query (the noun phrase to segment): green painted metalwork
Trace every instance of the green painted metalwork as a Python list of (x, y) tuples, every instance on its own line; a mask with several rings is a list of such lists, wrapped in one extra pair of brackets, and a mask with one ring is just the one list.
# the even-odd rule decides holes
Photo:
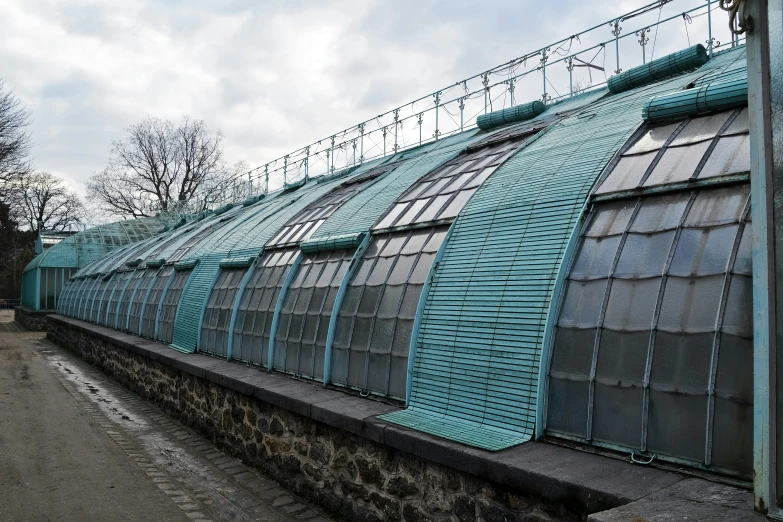
[(478, 116), (476, 121), (479, 128), (483, 130), (488, 130), (512, 123), (520, 122), (534, 118), (542, 113), (546, 110), (545, 104), (539, 100), (484, 114)]
[(653, 122), (658, 122), (673, 119), (679, 119), (689, 116), (695, 116), (701, 114), (720, 111), (747, 105), (748, 101), (748, 89), (747, 78), (741, 78), (729, 81), (712, 82), (697, 88), (690, 89), (652, 98), (645, 104), (642, 110), (642, 118)]
[(249, 257), (227, 258), (223, 259), (219, 262), (219, 268), (247, 268), (253, 263), (256, 258), (257, 257), (253, 256)]
[(278, 326), (280, 314), (285, 298), (291, 283), (298, 270), (303, 258), (301, 250), (294, 259), (283, 282), (282, 286), (280, 290), (273, 315), (270, 331), (269, 346), (268, 344), (267, 355), (268, 367), (270, 370), (274, 369), (275, 340), (275, 336)]
[(307, 253), (317, 252), (337, 250), (351, 248), (356, 248), (363, 240), (367, 232), (358, 232), (350, 234), (344, 234), (307, 241), (303, 242), (300, 246), (301, 251)]
[(440, 140), (417, 149), (418, 154), (403, 163), (355, 196), (334, 213), (320, 228), (310, 241), (316, 241), (333, 236), (367, 231), (390, 206), (410, 185), (421, 177), (457, 155), (463, 149), (482, 136), (477, 136), (477, 131), (474, 130)]
[(489, 450), (498, 450), (530, 440), (534, 436), (539, 368), (546, 318), (561, 260), (590, 188), (618, 149), (641, 124), (641, 107), (652, 96), (676, 90), (711, 71), (716, 74), (734, 58), (727, 52), (698, 71), (617, 95), (605, 97), (555, 124), (499, 168), (470, 201), (454, 223), (452, 234), (434, 277), (425, 308), (416, 349), (410, 404), (406, 410), (382, 416), (385, 420)]
[(609, 91), (614, 94), (618, 94), (628, 90), (655, 82), (696, 68), (706, 63), (710, 59), (704, 45), (698, 44), (687, 49), (682, 50), (633, 68), (609, 78), (607, 85)]

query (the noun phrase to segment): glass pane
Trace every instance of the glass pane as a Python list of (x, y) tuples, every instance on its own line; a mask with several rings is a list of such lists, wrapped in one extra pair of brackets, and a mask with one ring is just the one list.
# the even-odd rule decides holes
[(685, 221), (685, 226), (711, 226), (735, 222), (739, 220), (741, 216), (748, 198), (749, 184), (744, 186), (701, 191), (696, 198)]
[(651, 174), (645, 182), (643, 186), (647, 187), (672, 183), (686, 181), (694, 175), (697, 167), (710, 144), (708, 141), (692, 145), (679, 147), (669, 147), (661, 158)]
[(733, 275), (730, 280), (722, 327), (722, 331), (737, 336), (752, 338), (753, 334), (753, 324), (752, 279), (750, 276), (738, 275)]
[(646, 198), (645, 199), (630, 229), (633, 232), (653, 232), (673, 229), (677, 227), (682, 219), (683, 213), (685, 211), (690, 195), (686, 193), (679, 194)]
[[(399, 357), (404, 357), (406, 361), (410, 350), (413, 323), (413, 319), (399, 319), (396, 324), (394, 339), (391, 352)], [(414, 291), (410, 293), (415, 295), (418, 299), (418, 294), (416, 293), (414, 287)]]
[(703, 462), (706, 442), (705, 434), (707, 414), (707, 394), (693, 395), (680, 392), (674, 393), (654, 390), (650, 390), (647, 438), (649, 451)]
[(401, 284), (407, 282), (414, 264), (417, 259), (417, 255), (402, 255), (396, 258), (397, 260), (392, 270), (388, 280), (388, 284)]
[[(395, 225), (396, 226), (400, 226), (410, 224), (412, 223), (420, 211), (429, 203), (430, 199), (429, 198), (423, 199), (416, 200), (412, 203), (410, 207), (401, 217)], [(383, 228), (379, 226), (378, 228)]]
[(723, 333), (720, 338), (718, 357), (718, 365), (716, 377), (715, 391), (718, 396), (729, 399), (733, 398), (741, 402), (752, 403), (753, 395), (753, 343), (752, 339), (732, 335)]
[(679, 127), (680, 122), (657, 127), (655, 127), (649, 130), (628, 150), (626, 154), (638, 154), (644, 152), (658, 151), (669, 138), (672, 133)]
[(411, 275), (409, 281), (416, 284), (423, 284), (426, 280), (435, 257), (435, 253), (422, 253), (419, 257)]
[(746, 221), (743, 231), (732, 271), (739, 274), (750, 275), (752, 274), (752, 252), (751, 248), (752, 240), (752, 224)]
[(550, 373), (559, 377), (567, 377), (571, 379), (588, 380), (591, 368), (596, 334), (596, 328), (577, 329), (557, 327), (553, 349)]
[(583, 280), (608, 277), (610, 269), (615, 257), (621, 236), (616, 236), (596, 239), (588, 237), (583, 240), (579, 253), (569, 276), (572, 279)]
[(606, 289), (607, 279), (585, 282), (569, 281), (567, 285), (564, 302), (560, 314), (558, 324), (559, 326), (575, 328), (589, 328), (597, 325)]
[(667, 280), (660, 313), (658, 328), (664, 331), (689, 333), (706, 332), (714, 331), (716, 322), (718, 307), (720, 303), (724, 277), (721, 275), (697, 278), (685, 278), (670, 276)]
[(439, 219), (449, 219), (457, 216), (460, 211), (473, 195), (477, 189), (468, 189), (459, 192), (448, 206), (439, 217)]
[(357, 313), (358, 313), (364, 316), (371, 316), (375, 314), (382, 287), (383, 286), (366, 286), (361, 297)]
[(549, 392), (546, 425), (547, 429), (580, 437), (586, 437), (588, 404), (589, 396), (589, 383), (585, 381), (574, 381), (557, 378), (549, 378)]
[(399, 318), (414, 319), (419, 302), (419, 298), (422, 289), (422, 285), (408, 284), (400, 307), (399, 314)]
[(638, 448), (641, 443), (643, 391), (639, 385), (619, 385), (600, 382), (596, 382), (594, 392), (593, 426), (592, 433), (593, 439)]
[(391, 318), (395, 318), (397, 317), (404, 288), (404, 285), (387, 285), (383, 293), (378, 310), (378, 317)]
[(421, 215), (416, 219), (416, 223), (420, 223), (434, 220), (443, 207), (451, 198), (451, 194), (446, 194), (435, 197)]
[(440, 193), (453, 179), (452, 177), (444, 177), (434, 182), (426, 191), (422, 193), (421, 198), (431, 197), (435, 195)]
[(650, 380), (652, 386), (659, 390), (706, 395), (711, 365), (711, 361), (714, 338), (714, 333), (686, 334), (660, 331), (656, 332)]
[(722, 397), (716, 397), (714, 409), (713, 428), (714, 434), (712, 452), (712, 465), (740, 473), (749, 478), (753, 475), (753, 403)]
[(394, 206), (386, 215), (374, 228), (379, 229), (391, 227), (403, 211), (408, 207), (408, 203), (399, 203)]
[(737, 133), (749, 132), (748, 108), (744, 108), (731, 124), (728, 128), (724, 133), (724, 135), (732, 134)]
[(640, 280), (627, 280), (617, 279), (613, 281), (608, 302), (604, 325), (616, 331), (629, 331), (650, 330), (654, 312), (657, 301), (660, 284), (660, 278)]
[(446, 236), (448, 230), (448, 226), (443, 226), (433, 230), (432, 234), (423, 249), (424, 252), (435, 253), (437, 252)]
[(424, 192), (432, 185), (432, 181), (425, 181), (416, 185), (409, 190), (399, 201), (406, 202), (417, 198)]
[(496, 167), (487, 167), (478, 173), (464, 188), (471, 188), (478, 187), (484, 183), (491, 175), (496, 169)]
[(406, 232), (401, 234), (399, 233), (392, 235), (381, 252), (381, 256), (394, 256), (400, 252), (408, 237), (408, 233)]
[(392, 265), (394, 258), (388, 257), (378, 257), (366, 284), (375, 285), (383, 284), (386, 280)]
[(605, 381), (620, 386), (642, 386), (647, 358), (650, 335), (649, 331), (629, 332), (620, 332), (604, 329), (601, 333), (596, 370), (596, 379)]
[(633, 189), (636, 188), (653, 160), (658, 152), (650, 152), (637, 155), (629, 156), (623, 156), (613, 170), (607, 177), (596, 191), (596, 194), (601, 194)]
[(721, 176), (740, 173), (750, 173), (750, 153), (749, 134), (741, 135), (721, 138), (703, 168), (699, 175), (699, 179)]
[(372, 270), (374, 263), (374, 259), (362, 259), (358, 267), (351, 283), (353, 285), (361, 285), (365, 284), (369, 275)]
[(425, 243), (430, 235), (430, 230), (414, 230), (411, 234), (408, 240), (400, 251), (403, 255), (408, 254), (418, 254), (423, 248)]
[(454, 177), (449, 185), (443, 189), (442, 193), (451, 193), (458, 190), (469, 180), (474, 176), (475, 172), (467, 172)]
[(603, 204), (602, 204), (595, 213), (585, 235), (591, 237), (599, 237), (620, 234), (625, 231), (634, 208), (635, 201), (629, 200), (622, 200)]
[(677, 136), (672, 142), (670, 146), (676, 146), (695, 143), (706, 140), (712, 140), (731, 114), (734, 111), (726, 111), (702, 117), (693, 118)]
[(630, 278), (642, 278), (662, 275), (671, 247), (675, 233), (674, 231), (646, 234), (638, 234), (634, 233), (628, 234), (616, 268), (614, 273), (615, 277)]
[(706, 229), (683, 229), (677, 245), (669, 272), (671, 274), (686, 277), (700, 275), (709, 275), (726, 272), (727, 264), (736, 235), (737, 229), (735, 225)]

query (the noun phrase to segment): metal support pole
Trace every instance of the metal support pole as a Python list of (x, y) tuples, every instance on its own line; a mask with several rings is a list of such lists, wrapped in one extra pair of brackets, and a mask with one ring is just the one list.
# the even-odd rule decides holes
[(387, 131), (387, 127), (384, 126), (382, 129), (383, 141), (383, 155), (385, 158), (386, 154), (386, 141)]
[(711, 10), (711, 4), (712, 0), (707, 0), (707, 4), (708, 28), (708, 51), (710, 60), (713, 56), (713, 48), (714, 40), (712, 36)]
[(360, 149), (359, 164), (363, 163), (364, 159), (363, 150), (364, 152), (364, 146), (363, 148), (364, 140), (364, 133), (365, 127), (364, 123), (363, 123), (359, 125), (360, 135), (361, 136), (360, 141)]
[(251, 174), (252, 173), (248, 172), (248, 196), (251, 196), (253, 192), (253, 187)]
[(287, 185), (287, 170), (288, 160), (289, 156), (287, 154), (284, 158), (283, 174), (284, 180), (284, 186)]
[(460, 131), (462, 132), (464, 129), (464, 110), (465, 104), (464, 102), (465, 98), (463, 97), (459, 99), (460, 119)]
[(619, 35), (621, 34), (622, 28), (619, 24), (621, 19), (618, 19), (611, 23), (610, 22), (610, 27), (612, 27), (611, 33), (615, 36), (616, 58), (616, 67), (615, 74), (619, 74), (623, 70), (620, 68), (619, 51)]
[(642, 48), (643, 56), (643, 64), (646, 64), (646, 46), (650, 39), (646, 35), (650, 33), (650, 27), (640, 30), (635, 33), (639, 38), (638, 42)]
[(514, 105), (514, 89), (515, 91), (514, 82), (514, 78), (510, 78), (507, 83), (508, 83), (508, 88), (510, 95), (510, 106), (513, 107)]
[(309, 177), (309, 160), (310, 146), (307, 146), (305, 149), (304, 170), (305, 172), (305, 183), (308, 181)]
[(439, 110), (441, 91), (439, 91), (433, 95), (435, 99), (435, 126), (434, 139), (437, 141), (439, 138), (440, 133), (439, 128)]
[(335, 138), (334, 134), (331, 138), (331, 149), (330, 147), (331, 153), (331, 164), (330, 173), (334, 173), (334, 152)]
[(780, 102), (783, 92), (783, 50), (779, 44), (783, 35), (783, 0), (747, 0), (737, 13), (740, 20), (732, 20), (731, 27), (747, 31), (748, 111), (750, 134), (751, 191), (753, 288), (753, 469), (755, 506), (758, 511), (779, 517), (782, 513), (778, 502), (783, 484), (778, 484), (779, 466), (783, 464), (780, 453), (783, 449), (777, 429), (777, 415), (779, 398), (778, 382), (783, 376), (783, 365), (778, 357), (779, 338), (783, 330), (783, 282), (777, 279), (779, 260), (783, 255), (783, 220), (780, 216), (781, 208), (779, 202), (783, 193), (783, 109)]
[(353, 161), (352, 163), (354, 167), (356, 164), (356, 149), (357, 147), (356, 140), (355, 137), (352, 141), (353, 155)]
[(569, 57), (566, 63), (567, 70), (569, 71), (569, 92), (570, 96), (573, 96), (573, 67), (574, 69), (573, 61), (573, 57), (569, 56)]
[(394, 112), (394, 144), (393, 151), (395, 154), (398, 150), (398, 135), (399, 113), (399, 109), (395, 109)]
[(484, 73), (483, 76), (482, 83), (484, 87), (484, 114), (488, 113), (487, 112), (488, 103), (489, 89), (489, 82), (488, 73)]
[(269, 164), (266, 164), (264, 168), (265, 173), (265, 177), (264, 194), (268, 194), (269, 190), (269, 174), (268, 170)]
[(547, 57), (546, 53), (547, 49), (541, 50), (541, 66), (543, 77), (543, 93), (542, 98), (544, 103), (548, 102), (547, 101), (547, 94), (546, 65)]
[(419, 113), (418, 117), (419, 135), (419, 145), (423, 144), (422, 143), (422, 128), (423, 118), (422, 113)]

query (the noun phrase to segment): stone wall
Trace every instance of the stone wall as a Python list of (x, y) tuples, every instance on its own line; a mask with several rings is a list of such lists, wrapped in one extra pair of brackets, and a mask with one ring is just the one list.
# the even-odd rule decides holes
[(37, 311), (17, 306), (14, 309), (14, 321), (30, 331), (48, 331), (48, 317), (53, 311)]
[(569, 521), (584, 520), (586, 513), (577, 513), (558, 503), (508, 488), (386, 446), (336, 427), (325, 424), (228, 388), (110, 343), (107, 339), (57, 321), (51, 321), (48, 337), (111, 376), (123, 385), (199, 432), (231, 454), (260, 469), (297, 494), (319, 505), (339, 519), (354, 521), (449, 521), (526, 522), (560, 520)]

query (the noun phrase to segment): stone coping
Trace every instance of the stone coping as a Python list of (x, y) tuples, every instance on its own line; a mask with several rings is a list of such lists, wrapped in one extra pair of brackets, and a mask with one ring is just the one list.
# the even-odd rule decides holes
[(53, 310), (36, 310), (28, 308), (21, 306), (14, 306), (14, 310), (19, 310), (24, 313), (30, 315), (52, 315), (56, 313), (56, 311), (52, 309)]
[[(284, 375), (199, 354), (185, 354), (174, 350), (161, 343), (58, 315), (50, 315), (49, 320), (89, 334), (133, 353), (256, 399), (365, 438), (386, 446), (510, 488), (562, 504), (580, 513), (595, 513), (631, 503), (663, 490), (685, 479), (702, 483), (704, 488), (710, 487), (711, 482), (652, 467), (636, 465), (620, 460), (543, 442), (529, 442), (495, 453), (463, 445), (380, 420), (375, 416), (399, 410), (398, 407), (328, 388), (315, 382), (299, 380)], [(752, 499), (747, 510), (752, 509)]]

